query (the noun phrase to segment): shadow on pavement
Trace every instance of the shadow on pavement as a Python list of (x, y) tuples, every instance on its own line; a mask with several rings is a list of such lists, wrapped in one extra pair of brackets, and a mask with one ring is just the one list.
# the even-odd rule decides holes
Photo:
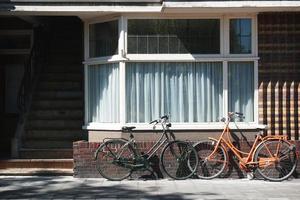
[[(153, 187), (147, 187), (147, 190), (139, 190), (129, 184), (123, 184), (123, 182), (106, 182), (100, 183), (104, 179), (96, 180), (74, 179), (75, 181), (61, 177), (5, 177), (0, 179), (0, 199), (27, 199), (31, 198), (48, 199), (72, 199), (76, 198), (99, 199), (103, 198), (104, 199), (149, 199), (173, 200), (180, 199), (187, 200), (192, 199), (192, 195), (200, 195), (202, 194), (186, 193), (174, 193), (160, 194), (156, 192), (160, 189), (155, 186)], [(218, 194), (211, 193), (209, 195), (216, 195)], [(139, 183), (143, 185), (143, 182)]]

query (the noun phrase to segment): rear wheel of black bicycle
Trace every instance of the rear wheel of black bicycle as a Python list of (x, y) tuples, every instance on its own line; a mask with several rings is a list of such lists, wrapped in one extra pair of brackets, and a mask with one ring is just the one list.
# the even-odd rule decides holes
[(198, 163), (198, 159), (196, 150), (194, 149), (192, 145), (187, 142), (181, 141), (173, 141), (166, 145), (162, 151), (161, 158), (161, 166), (164, 172), (170, 177), (174, 179), (181, 180), (182, 180), (186, 179), (190, 177), (196, 172)]
[(128, 165), (133, 164), (134, 160), (134, 155), (135, 155), (132, 147), (130, 144), (124, 146), (125, 143), (126, 145), (126, 140), (116, 139), (112, 139), (114, 140), (109, 140), (103, 143), (96, 151), (96, 168), (101, 175), (105, 178), (113, 181), (117, 181), (122, 180), (128, 177), (129, 177), (132, 172), (131, 168)]

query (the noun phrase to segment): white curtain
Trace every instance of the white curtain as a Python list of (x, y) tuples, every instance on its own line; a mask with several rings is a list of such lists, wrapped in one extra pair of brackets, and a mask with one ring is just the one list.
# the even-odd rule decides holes
[(167, 63), (157, 62), (155, 63), (128, 63), (126, 66), (126, 118), (127, 122), (148, 122), (164, 114), (171, 114), (171, 122), (215, 122), (223, 115), (222, 110), (222, 94), (223, 90), (222, 86), (223, 82), (222, 73), (222, 63), (215, 62), (199, 63), (185, 63), (171, 62)]
[(113, 123), (114, 122), (119, 122), (119, 65), (114, 63), (115, 64), (105, 64), (89, 66), (88, 69), (88, 118), (89, 122), (103, 122), (101, 123), (109, 122)]
[(245, 121), (249, 122), (254, 121), (254, 69), (253, 62), (230, 62), (228, 66), (229, 66), (229, 96), (229, 112), (242, 112), (245, 116)]

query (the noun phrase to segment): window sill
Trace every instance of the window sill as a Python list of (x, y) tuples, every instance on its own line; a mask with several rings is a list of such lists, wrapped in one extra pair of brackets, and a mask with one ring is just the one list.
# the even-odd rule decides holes
[[(151, 125), (147, 123), (130, 123), (126, 124), (116, 123), (90, 123), (88, 124), (83, 126), (82, 128), (86, 130), (104, 130), (119, 131), (121, 130), (123, 126), (136, 126), (135, 130), (140, 131), (146, 131), (153, 130), (153, 125)], [(184, 131), (209, 130), (223, 130), (224, 126), (224, 123), (220, 123), (216, 122), (218, 123), (188, 123), (190, 124), (184, 123), (172, 123), (171, 131), (172, 130)], [(249, 130), (258, 130), (267, 129), (267, 126), (262, 124), (258, 124), (253, 122), (249, 123), (244, 123), (238, 122), (240, 123), (236, 123), (238, 127), (239, 128), (236, 127), (234, 123), (230, 123), (229, 127), (234, 130), (238, 129)], [(161, 128), (159, 124), (154, 128), (157, 130), (161, 130)]]

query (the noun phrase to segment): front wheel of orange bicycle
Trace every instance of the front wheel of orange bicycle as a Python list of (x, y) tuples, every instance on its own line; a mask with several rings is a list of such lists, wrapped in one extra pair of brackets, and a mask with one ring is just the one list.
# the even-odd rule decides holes
[(297, 162), (296, 150), (295, 146), (285, 141), (281, 140), (270, 140), (260, 143), (254, 155), (254, 162), (257, 162), (258, 164), (256, 171), (265, 179), (271, 181), (282, 181), (288, 179), (292, 175), (296, 168)]
[(216, 142), (212, 140), (208, 140), (206, 141), (202, 141), (198, 143), (195, 144), (194, 147), (197, 152), (199, 158), (199, 162), (197, 170), (197, 174), (198, 178), (205, 179), (212, 179), (217, 177), (221, 175), (221, 174), (224, 170), (228, 161), (228, 157), (227, 154), (222, 146), (218, 147), (214, 153), (214, 151)]

